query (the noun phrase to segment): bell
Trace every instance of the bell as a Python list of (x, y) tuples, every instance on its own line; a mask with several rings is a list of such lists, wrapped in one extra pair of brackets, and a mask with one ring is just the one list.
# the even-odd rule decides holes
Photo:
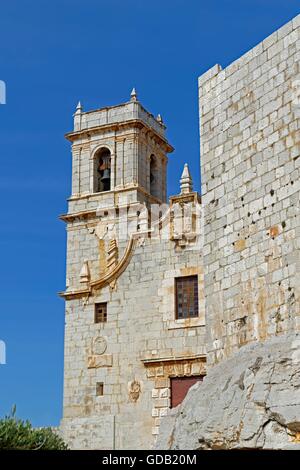
[(103, 190), (106, 191), (110, 190), (110, 170), (108, 169), (104, 169), (103, 174), (102, 178), (101, 176), (101, 181), (103, 185)]
[(103, 172), (103, 176), (101, 177), (101, 181), (104, 183), (109, 180), (110, 180), (110, 171), (109, 169), (105, 169)]

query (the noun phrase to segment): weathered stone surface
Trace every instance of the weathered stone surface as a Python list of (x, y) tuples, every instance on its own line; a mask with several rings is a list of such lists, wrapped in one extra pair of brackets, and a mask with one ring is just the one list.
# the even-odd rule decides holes
[[(154, 206), (151, 217), (152, 227), (150, 231), (147, 208), (158, 202), (166, 202), (166, 178), (167, 154), (171, 149), (164, 136), (165, 126), (156, 121), (137, 101), (85, 113), (79, 107), (75, 119), (75, 133), (71, 133), (73, 163), (72, 172), (73, 178), (72, 195), (68, 202), (68, 214), (62, 217), (67, 223), (67, 264), (66, 312), (64, 368), (64, 409), (60, 432), (71, 449), (148, 449), (158, 434), (160, 418), (165, 415), (171, 400), (170, 396), (171, 376), (199, 376), (205, 374), (205, 312), (202, 257), (195, 233), (200, 233), (196, 217), (192, 216), (183, 223), (182, 206), (189, 203), (198, 204), (198, 194), (192, 191), (190, 173), (185, 169), (181, 194), (171, 197), (169, 205)], [(198, 276), (198, 317), (189, 319), (175, 317), (175, 277)], [(111, 191), (95, 191), (97, 151), (103, 148), (108, 149), (111, 155)], [(106, 318), (96, 323), (96, 305), (106, 303)], [(151, 170), (151, 162), (156, 158), (157, 179)], [(158, 223), (159, 211), (166, 212), (165, 222)], [(102, 277), (115, 272), (109, 281), (101, 284)], [(102, 384), (102, 394), (97, 393), (97, 383)], [(90, 134), (86, 134), (86, 129), (93, 129)]]
[(207, 337), (207, 362), (209, 366), (228, 358), (243, 345), (300, 329), (300, 307), (299, 270), (300, 252), (299, 248), (300, 216), (299, 206), (300, 192), (299, 164), (300, 144), (299, 120), (300, 106), (299, 67), (300, 33), (298, 16), (223, 70), (218, 65), (199, 78), (199, 101), (201, 158), (202, 202), (204, 217), (204, 265)]
[(231, 358), (211, 368), (203, 382), (199, 382), (192, 387), (181, 405), (170, 411), (166, 417), (162, 419), (156, 449), (233, 449), (244, 448), (281, 449), (300, 449), (300, 334), (291, 334), (270, 339), (263, 343), (255, 343), (243, 347)]
[[(68, 201), (68, 213), (61, 217), (67, 222), (67, 237), (66, 306), (63, 436), (71, 448), (118, 449), (149, 448), (160, 433), (160, 420), (167, 415), (172, 399), (172, 378), (205, 375), (206, 357), (209, 368), (241, 351), (235, 358), (214, 369), (199, 391), (196, 387), (190, 394), (191, 407), (185, 402), (182, 416), (173, 411), (166, 417), (160, 446), (165, 436), (165, 446), (191, 447), (271, 447), (294, 446), (299, 436), (298, 419), (295, 397), (299, 387), (299, 375), (290, 356), (292, 346), (274, 338), (268, 353), (256, 343), (300, 329), (300, 300), (299, 277), (300, 255), (300, 177), (300, 88), (299, 84), (300, 20), (299, 16), (223, 70), (218, 64), (199, 78), (202, 192), (200, 212), (183, 221), (189, 203), (199, 207), (187, 166), (182, 176), (180, 193), (167, 200), (166, 177), (168, 154), (173, 149), (166, 140), (164, 124), (145, 110), (133, 92), (129, 101), (120, 105), (86, 112), (78, 105), (74, 118), (74, 131), (67, 135), (72, 144), (72, 194)], [(175, 311), (176, 277), (198, 275), (198, 317), (178, 319)], [(100, 155), (103, 149), (110, 153), (110, 190), (104, 191), (99, 182)], [(107, 321), (95, 322), (95, 303), (107, 304)], [(172, 442), (167, 443), (170, 420), (175, 422)], [(148, 217), (146, 207), (164, 202)], [(103, 384), (103, 395), (97, 395), (97, 383)], [(161, 215), (168, 209), (170, 224)], [(257, 345), (240, 350), (251, 342)]]

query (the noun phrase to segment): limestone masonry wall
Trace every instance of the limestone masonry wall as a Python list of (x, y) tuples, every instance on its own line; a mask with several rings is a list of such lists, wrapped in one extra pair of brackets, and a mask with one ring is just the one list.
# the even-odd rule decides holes
[[(166, 199), (166, 180), (167, 154), (173, 150), (164, 137), (164, 126), (159, 115), (157, 119), (145, 111), (132, 91), (130, 102), (115, 107), (84, 113), (79, 103), (75, 114), (74, 131), (66, 136), (72, 142), (73, 174), (72, 194), (68, 202), (68, 213), (60, 216), (67, 224), (67, 257), (66, 290), (60, 294), (66, 299), (66, 311), (64, 369), (64, 413), (60, 429), (64, 438), (72, 449), (150, 449), (159, 433), (160, 421), (170, 407), (171, 378), (178, 377), (202, 378), (206, 371), (204, 281), (199, 232), (200, 215), (198, 194), (192, 191), (192, 181), (186, 165), (181, 180), (181, 193), (170, 198), (170, 205), (162, 204), (154, 206), (156, 211), (148, 212), (153, 203), (164, 203)], [(175, 277), (198, 275), (198, 281), (197, 314), (188, 318), (176, 318), (175, 297)], [(97, 167), (97, 152), (104, 148), (110, 152), (109, 190), (96, 192), (93, 184)], [(106, 306), (106, 317), (96, 321), (95, 312), (99, 303)], [(198, 210), (189, 217), (183, 217), (184, 205)]]
[(287, 331), (299, 329), (300, 323), (299, 290), (300, 244), (299, 179), (300, 157), (300, 109), (299, 105), (300, 85), (300, 16), (298, 16), (222, 71), (218, 64), (199, 78), (202, 191), (202, 202), (204, 210), (204, 259), (208, 363), (213, 364), (229, 356), (243, 344), (264, 339)]
[[(205, 352), (203, 271), (200, 258), (196, 259), (193, 251), (177, 254), (171, 241), (162, 242), (145, 239), (144, 243), (136, 249), (128, 267), (118, 280), (114, 291), (108, 286), (98, 291), (88, 299), (77, 299), (69, 300), (66, 307), (65, 352), (64, 417), (61, 427), (65, 438), (72, 448), (133, 449), (150, 448), (158, 432), (160, 420), (170, 407), (170, 376), (205, 375)], [(174, 321), (174, 277), (199, 274), (199, 318), (194, 321)], [(94, 324), (94, 302), (108, 302), (108, 322)], [(104, 352), (92, 349), (99, 337), (106, 344)], [(96, 396), (96, 382), (104, 383), (104, 396)], [(137, 382), (141, 388), (136, 400), (131, 389), (133, 382)], [(96, 352), (101, 352), (97, 364), (90, 363), (89, 358)], [(82, 260), (88, 255), (87, 243)], [(78, 273), (81, 266), (78, 258)]]
[[(192, 188), (192, 180), (186, 164), (180, 180), (180, 193), (167, 199), (166, 179), (168, 155), (173, 149), (165, 138), (165, 127), (159, 114), (156, 119), (142, 107), (134, 89), (129, 102), (120, 105), (87, 112), (78, 104), (74, 117), (74, 130), (66, 136), (72, 143), (72, 194), (68, 202), (68, 213), (60, 217), (67, 223), (67, 269), (66, 290), (60, 294), (66, 299), (64, 409), (61, 432), (72, 449), (149, 449), (155, 443), (161, 420), (171, 406), (171, 388), (176, 398), (175, 385), (201, 380), (206, 371), (206, 357), (209, 367), (230, 356), (243, 345), (298, 330), (300, 326), (299, 270), (300, 266), (300, 177), (300, 15), (224, 70), (218, 64), (199, 78), (202, 191), (202, 200)], [(195, 277), (186, 281), (189, 290), (177, 289), (177, 314), (175, 304), (175, 278), (198, 275), (198, 303)], [(107, 316), (98, 321), (95, 314), (100, 303), (107, 307)], [(146, 211), (155, 204), (158, 218)]]

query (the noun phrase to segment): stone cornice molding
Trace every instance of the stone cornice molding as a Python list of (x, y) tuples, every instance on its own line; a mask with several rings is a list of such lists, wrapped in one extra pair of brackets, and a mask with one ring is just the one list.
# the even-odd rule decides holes
[(83, 297), (87, 297), (90, 295), (91, 291), (90, 287), (85, 289), (80, 289), (76, 290), (64, 291), (58, 293), (59, 296), (65, 298), (66, 300), (79, 298)]
[(95, 218), (97, 214), (97, 211), (95, 210), (92, 210), (88, 211), (82, 211), (74, 213), (67, 214), (63, 214), (59, 216), (59, 219), (64, 221), (65, 222), (71, 222), (77, 219), (81, 220), (85, 220), (91, 218)]
[[(93, 199), (97, 197), (101, 194), (109, 194), (107, 193), (117, 194), (121, 192), (131, 191), (134, 190), (139, 192), (145, 195), (152, 203), (159, 204), (164, 204), (164, 202), (152, 195), (145, 189), (137, 184), (121, 188), (117, 188), (114, 190), (103, 193), (83, 194), (85, 195), (71, 196), (67, 201), (72, 201), (88, 199)], [(97, 215), (97, 209), (92, 209), (94, 210), (89, 210), (76, 212), (72, 213), (62, 214), (58, 218), (66, 222), (71, 222), (77, 219), (86, 220), (84, 219), (95, 218)], [(116, 209), (120, 206), (116, 206), (114, 208)], [(138, 200), (136, 203), (140, 203)], [(111, 209), (109, 206), (107, 209)], [(106, 211), (106, 208), (102, 209)]]
[(169, 153), (173, 152), (174, 148), (169, 144), (165, 138), (160, 135), (151, 127), (146, 124), (140, 119), (134, 119), (123, 122), (120, 122), (101, 125), (67, 133), (64, 137), (71, 142), (74, 142), (80, 138), (89, 138), (91, 135), (99, 133), (99, 131), (112, 130), (116, 131), (116, 130), (133, 127), (140, 128), (138, 129), (146, 128), (148, 132), (153, 135), (154, 140), (159, 141), (161, 145), (165, 148), (165, 151)]
[(171, 195), (169, 199), (170, 201), (170, 207), (177, 203), (181, 204), (182, 203), (197, 203), (201, 204), (201, 196), (196, 192), (192, 192), (185, 194), (181, 194), (172, 196)]
[(198, 354), (200, 355), (172, 356), (171, 357), (145, 358), (141, 359), (141, 361), (145, 366), (149, 365), (167, 363), (181, 362), (192, 361), (200, 361), (204, 363), (206, 362), (206, 356), (203, 354)]

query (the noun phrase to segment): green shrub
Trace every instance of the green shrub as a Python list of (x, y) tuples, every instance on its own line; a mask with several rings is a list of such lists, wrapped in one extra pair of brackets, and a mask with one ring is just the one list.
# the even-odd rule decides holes
[(6, 416), (2, 419), (0, 419), (0, 450), (66, 450), (67, 447), (63, 440), (50, 428), (33, 428), (31, 424), (28, 420), (24, 421), (15, 417), (16, 408), (14, 407), (10, 415)]

